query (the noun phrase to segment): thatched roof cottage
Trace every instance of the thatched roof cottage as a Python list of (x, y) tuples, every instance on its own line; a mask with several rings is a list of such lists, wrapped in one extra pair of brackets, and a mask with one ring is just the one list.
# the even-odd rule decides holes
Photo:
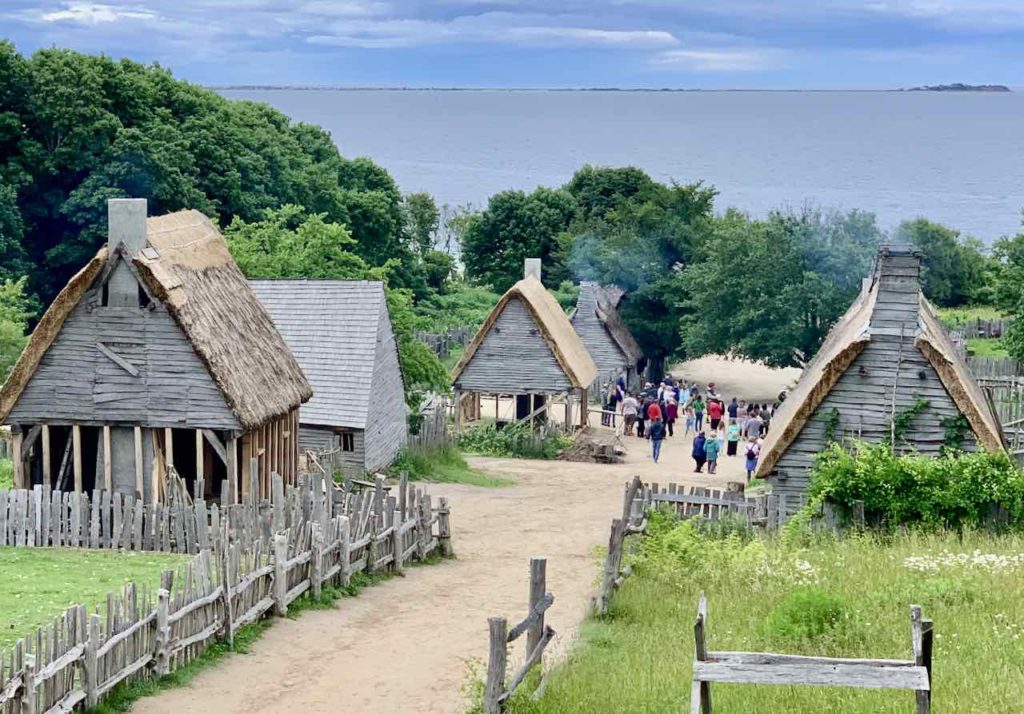
[(408, 412), (405, 401), (403, 376), (383, 283), (375, 281), (311, 280), (252, 280), (249, 284), (265, 306), (314, 388), (314, 397), (300, 409), (299, 443), (301, 448), (317, 451), (338, 450), (345, 474), (358, 477), (389, 466), (408, 439)]
[(597, 366), (601, 384), (615, 382), (620, 376), (625, 378), (627, 384), (632, 384), (637, 374), (638, 364), (642, 358), (642, 350), (629, 330), (622, 321), (616, 306), (624, 293), (613, 286), (602, 286), (594, 282), (581, 282), (576, 306), (571, 315), (571, 323)]
[(148, 219), (145, 199), (116, 199), (108, 202), (109, 242), (62, 290), (41, 320), (0, 393), (0, 421), (13, 427), (16, 451), (15, 470), (18, 486), (42, 483), (69, 490), (104, 488), (153, 500), (161, 499), (169, 465), (190, 484), (200, 477), (211, 494), (227, 479), (233, 499), (250, 491), (250, 465), (256, 463), (260, 495), (268, 495), (273, 471), (292, 481), (298, 466), (298, 406), (313, 394), (308, 381), (261, 303), (256, 299), (215, 226), (198, 211), (185, 211)]
[(892, 439), (894, 417), (905, 412), (914, 416), (897, 440), (896, 449), (937, 455), (948, 438), (946, 427), (962, 416), (967, 423), (962, 445), (965, 450), (1003, 450), (1002, 431), (997, 417), (921, 291), (921, 252), (908, 246), (883, 246), (878, 253), (872, 277), (844, 316), (835, 325), (774, 418), (762, 450), (757, 476), (772, 479), (774, 492), (788, 495), (787, 502), (795, 506), (807, 487), (815, 456), (832, 440), (852, 438), (874, 443)]
[(568, 421), (585, 425), (587, 393), (599, 370), (560, 305), (541, 283), (539, 261), (527, 259), (524, 278), (511, 287), (500, 299), (468, 346), (451, 376), (456, 395), (457, 428), (468, 414), (479, 417), (479, 407), (465, 402), (471, 395), (487, 395), (516, 398), (516, 419), (544, 413), (551, 403), (562, 403), (570, 417), (575, 403), (580, 406)]

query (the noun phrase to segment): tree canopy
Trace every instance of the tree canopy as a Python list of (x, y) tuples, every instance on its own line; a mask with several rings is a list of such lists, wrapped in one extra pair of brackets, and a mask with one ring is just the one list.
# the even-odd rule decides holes
[(974, 239), (963, 237), (958, 231), (922, 218), (904, 222), (897, 228), (895, 236), (898, 240), (912, 244), (922, 251), (922, 274), (925, 294), (937, 305), (943, 307), (953, 307), (969, 304), (988, 303), (991, 299), (988, 283), (990, 268), (981, 243)]

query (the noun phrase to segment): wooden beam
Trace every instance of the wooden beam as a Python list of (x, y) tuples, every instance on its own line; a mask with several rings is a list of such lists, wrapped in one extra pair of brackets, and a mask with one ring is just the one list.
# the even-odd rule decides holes
[(155, 504), (160, 501), (160, 486), (162, 481), (163, 473), (162, 453), (159, 448), (158, 439), (159, 429), (150, 429), (153, 456), (151, 474), (151, 502)]
[(144, 499), (144, 470), (143, 447), (142, 430), (141, 426), (134, 426), (134, 433), (135, 471), (135, 489), (137, 498)]
[(164, 443), (165, 460), (168, 471), (174, 467), (173, 430), (173, 428), (164, 428)]
[(83, 481), (82, 450), (81, 428), (78, 424), (72, 425), (74, 482), (75, 493), (82, 492), (84, 485)]
[(13, 452), (12, 456), (13, 466), (13, 485), (15, 489), (24, 489), (25, 485), (24, 470), (23, 443), (24, 435), (19, 431), (12, 434), (12, 446)]
[(35, 425), (30, 428), (28, 432), (23, 434), (20, 452), (21, 457), (23, 460), (27, 458), (31, 449), (40, 435), (42, 430), (42, 425)]
[(112, 361), (133, 377), (139, 377), (140, 373), (139, 369), (105, 345), (99, 342), (95, 345), (99, 352)]
[(224, 444), (214, 431), (208, 429), (201, 430), (202, 434), (224, 464), (227, 465), (228, 461), (226, 453), (226, 448)]
[(195, 432), (196, 468), (196, 480), (205, 479), (204, 438), (202, 431), (197, 429)]
[(237, 445), (238, 439), (232, 435), (228, 440), (225, 446), (227, 471), (227, 478), (229, 481), (232, 497), (232, 502), (239, 503), (238, 482)]
[(104, 425), (102, 429), (103, 439), (103, 469), (105, 490), (112, 491), (112, 465), (111, 442), (111, 430), (109, 425)]
[(42, 424), (42, 470), (44, 485), (51, 485), (51, 447), (49, 426), (46, 424)]

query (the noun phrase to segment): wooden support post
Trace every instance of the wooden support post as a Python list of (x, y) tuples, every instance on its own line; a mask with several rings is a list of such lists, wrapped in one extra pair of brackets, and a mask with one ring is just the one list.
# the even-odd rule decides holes
[(594, 605), (594, 609), (597, 615), (603, 615), (607, 613), (613, 591), (615, 587), (615, 582), (618, 577), (618, 565), (620, 561), (624, 535), (624, 522), (620, 519), (613, 519), (611, 526), (607, 551), (602, 576), (602, 581)]
[(104, 486), (107, 491), (111, 491), (113, 487), (112, 474), (111, 434), (111, 428), (107, 425), (103, 425), (103, 460)]
[(237, 444), (238, 439), (232, 435), (227, 441), (225, 447), (227, 471), (227, 478), (230, 488), (230, 503), (239, 503), (238, 482)]
[(157, 593), (156, 630), (154, 659), (156, 676), (161, 677), (170, 673), (170, 635), (169, 612), (169, 591), (164, 588), (160, 588)]
[(402, 556), (401, 523), (401, 518), (396, 516), (396, 499), (390, 496), (387, 500), (386, 510), (387, 520), (391, 524), (392, 532), (389, 538), (391, 542), (394, 556), (393, 563), (393, 569), (395, 573), (400, 574), (404, 573)]
[(12, 455), (13, 471), (13, 485), (15, 489), (24, 489), (26, 485), (24, 465), (24, 459), (22, 455), (23, 434), (20, 430), (12, 434), (12, 447), (13, 451)]
[(341, 560), (341, 581), (343, 587), (349, 587), (352, 573), (351, 562), (350, 522), (348, 516), (339, 516), (340, 530), (340, 538), (341, 542), (339, 547)]
[(81, 429), (77, 423), (72, 426), (73, 454), (74, 484), (74, 489), (76, 493), (82, 492), (83, 488), (82, 444)]
[(311, 555), (310, 576), (313, 599), (320, 599), (323, 579), (323, 553), (324, 541), (320, 523), (314, 522), (310, 523), (311, 531)]
[[(706, 661), (707, 653), (705, 633), (707, 617), (707, 602), (703, 590), (699, 597), (698, 612), (694, 628), (695, 638), (695, 661)], [(710, 683), (696, 680), (692, 682), (691, 699), (691, 714), (712, 714), (712, 704)]]
[(23, 688), (21, 698), (21, 714), (37, 714), (37, 686), (35, 681), (37, 668), (37, 658), (41, 656), (41, 652), (37, 650), (34, 654), (27, 657), (24, 665), (23, 684)]
[(143, 449), (142, 428), (139, 426), (134, 426), (134, 433), (135, 474), (135, 485), (136, 497), (140, 499), (144, 498), (144, 466)]
[[(454, 553), (451, 541), (450, 510), (447, 497), (440, 497), (438, 511), (439, 537), (439, 543), (442, 556), (447, 558), (454, 557)], [(532, 648), (528, 648), (527, 652), (532, 652)]]
[(222, 545), (218, 555), (221, 581), (223, 592), (223, 638), (227, 641), (229, 648), (233, 649), (234, 624), (232, 591), (234, 584), (231, 578), (229, 562), (231, 549), (229, 545), (229, 539), (226, 513), (223, 528)]
[(483, 714), (502, 714), (501, 696), (504, 692), (504, 688), (507, 662), (507, 618), (496, 617), (488, 619), (489, 629), (489, 655), (483, 704)]
[(49, 425), (43, 423), (42, 428), (42, 472), (44, 485), (51, 486), (51, 446)]
[(462, 433), (462, 391), (456, 388), (453, 393), (454, 405), (454, 423), (456, 436)]
[(288, 591), (287, 584), (287, 573), (285, 569), (285, 565), (287, 558), (288, 539), (286, 534), (281, 533), (274, 535), (273, 547), (274, 565), (273, 595), (275, 614), (282, 617), (287, 615), (286, 595)]
[(195, 434), (196, 464), (196, 481), (205, 480), (205, 439), (201, 430), (196, 429)]
[(932, 620), (922, 620), (922, 608), (918, 605), (912, 605), (910, 609), (911, 615), (911, 628), (913, 652), (916, 665), (925, 667), (928, 675), (929, 690), (915, 690), (917, 714), (930, 714), (931, 708), (931, 681), (933, 634), (934, 630)]
[[(530, 582), (528, 615), (534, 613), (546, 596), (546, 558), (533, 556), (530, 562)], [(528, 655), (534, 651), (543, 638), (545, 627), (545, 616), (543, 611), (539, 617), (531, 626), (527, 632), (527, 640), (526, 651)], [(541, 659), (537, 659), (537, 665), (541, 666)]]
[(174, 466), (173, 430), (173, 428), (164, 428), (164, 442), (165, 463), (168, 473)]
[(100, 616), (96, 614), (91, 614), (88, 620), (88, 629), (83, 658), (84, 681), (83, 686), (86, 696), (85, 702), (87, 710), (93, 710), (98, 704), (99, 699), (98, 690), (98, 661), (97, 654), (100, 644)]

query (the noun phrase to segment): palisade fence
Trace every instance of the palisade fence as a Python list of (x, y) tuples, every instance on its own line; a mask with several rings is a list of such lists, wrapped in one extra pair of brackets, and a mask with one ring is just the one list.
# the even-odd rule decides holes
[(410, 433), (408, 439), (408, 448), (428, 450), (438, 448), (451, 442), (447, 401), (442, 395), (433, 395), (422, 404), (418, 413), (418, 429), (416, 434)]
[(442, 359), (449, 356), (453, 348), (465, 345), (475, 334), (475, 329), (467, 326), (455, 327), (443, 333), (432, 333), (424, 331), (416, 331), (415, 337), (429, 348), (438, 357)]
[[(166, 570), (156, 591), (130, 583), (119, 594), (109, 593), (104, 607), (73, 606), (0, 656), (0, 714), (28, 714), (68, 712), (80, 705), (92, 708), (118, 683), (167, 674), (199, 657), (215, 642), (231, 643), (239, 629), (271, 613), (283, 617), (294, 600), (309, 591), (316, 598), (324, 585), (348, 586), (354, 573), (402, 572), (408, 562), (425, 559), (436, 550), (449, 557), (452, 553), (449, 508), (443, 497), (435, 510), (429, 495), (403, 484), (397, 495), (388, 495), (380, 477), (373, 490), (337, 500), (321, 479), (310, 479), (290, 490), (274, 488), (278, 503), (248, 504), (249, 512), (243, 515), (229, 507), (225, 518), (191, 522), (208, 526), (201, 551), (179, 572)], [(134, 517), (138, 503), (118, 517), (111, 499), (100, 498), (108, 518), (82, 504), (42, 526), (43, 499), (15, 497), (17, 504), (36, 503), (38, 519), (21, 522), (14, 544), (45, 544), (108, 548), (142, 544), (147, 550), (188, 551), (187, 526), (191, 516), (183, 511), (164, 515), (160, 528), (136, 539), (134, 524), (145, 521), (145, 514), (125, 529), (125, 519)], [(68, 542), (60, 524), (70, 524), (74, 513), (81, 528)], [(65, 504), (63, 493), (51, 502)]]

